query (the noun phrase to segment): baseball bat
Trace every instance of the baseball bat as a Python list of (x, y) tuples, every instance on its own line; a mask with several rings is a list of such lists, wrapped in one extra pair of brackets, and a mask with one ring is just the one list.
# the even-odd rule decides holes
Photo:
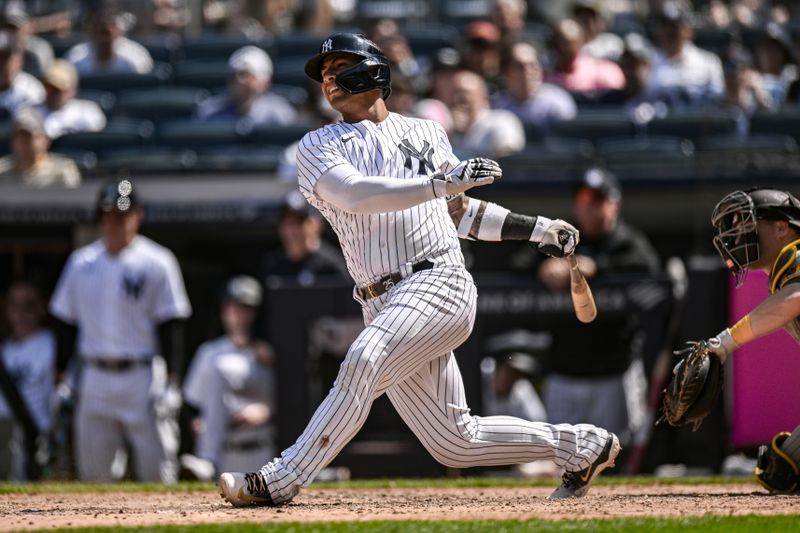
[(574, 254), (569, 254), (567, 258), (570, 270), (570, 290), (575, 313), (579, 321), (586, 323), (592, 322), (597, 317), (597, 310), (591, 289), (585, 277), (579, 268)]

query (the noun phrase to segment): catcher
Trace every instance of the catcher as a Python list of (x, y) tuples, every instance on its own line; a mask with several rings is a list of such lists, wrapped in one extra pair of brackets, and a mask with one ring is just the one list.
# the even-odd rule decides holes
[[(741, 286), (750, 268), (769, 272), (769, 296), (734, 325), (708, 340), (691, 343), (689, 348), (675, 353), (685, 356), (675, 367), (672, 381), (664, 394), (662, 419), (673, 425), (694, 424), (695, 430), (713, 406), (722, 386), (721, 366), (736, 349), (749, 342), (783, 328), (800, 344), (800, 225), (800, 201), (790, 193), (772, 189), (755, 189), (747, 192), (735, 191), (726, 196), (715, 206), (711, 222), (717, 230), (714, 245), (735, 277), (737, 287)], [(782, 432), (775, 436), (768, 446), (760, 446), (755, 474), (758, 481), (772, 493), (800, 493), (800, 425), (792, 433)]]

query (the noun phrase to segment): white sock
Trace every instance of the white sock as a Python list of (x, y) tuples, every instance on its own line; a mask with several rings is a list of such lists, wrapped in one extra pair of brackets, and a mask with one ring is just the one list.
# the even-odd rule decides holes
[(781, 449), (785, 452), (798, 464), (800, 464), (800, 427), (799, 425), (781, 445)]

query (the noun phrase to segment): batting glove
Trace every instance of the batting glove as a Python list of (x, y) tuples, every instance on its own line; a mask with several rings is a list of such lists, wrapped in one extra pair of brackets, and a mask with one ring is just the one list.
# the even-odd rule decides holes
[(490, 159), (482, 158), (476, 158), (463, 161), (450, 172), (437, 172), (430, 177), (435, 197), (439, 198), (458, 194), (477, 186), (489, 185), (502, 176), (502, 171), (498, 163)]
[(559, 258), (564, 257), (573, 253), (579, 241), (579, 232), (574, 226), (560, 219), (552, 220), (538, 215), (535, 227), (530, 240), (539, 244), (536, 249), (550, 256)]

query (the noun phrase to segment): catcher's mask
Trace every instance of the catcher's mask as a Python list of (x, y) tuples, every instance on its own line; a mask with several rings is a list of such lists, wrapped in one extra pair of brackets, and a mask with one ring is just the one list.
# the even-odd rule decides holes
[(713, 241), (716, 248), (735, 278), (737, 288), (744, 282), (750, 266), (760, 259), (759, 243), (756, 223), (758, 219), (787, 221), (796, 231), (800, 231), (800, 201), (790, 193), (773, 189), (757, 189), (748, 192), (735, 191), (727, 195), (716, 205), (712, 214), (711, 222), (718, 232)]

